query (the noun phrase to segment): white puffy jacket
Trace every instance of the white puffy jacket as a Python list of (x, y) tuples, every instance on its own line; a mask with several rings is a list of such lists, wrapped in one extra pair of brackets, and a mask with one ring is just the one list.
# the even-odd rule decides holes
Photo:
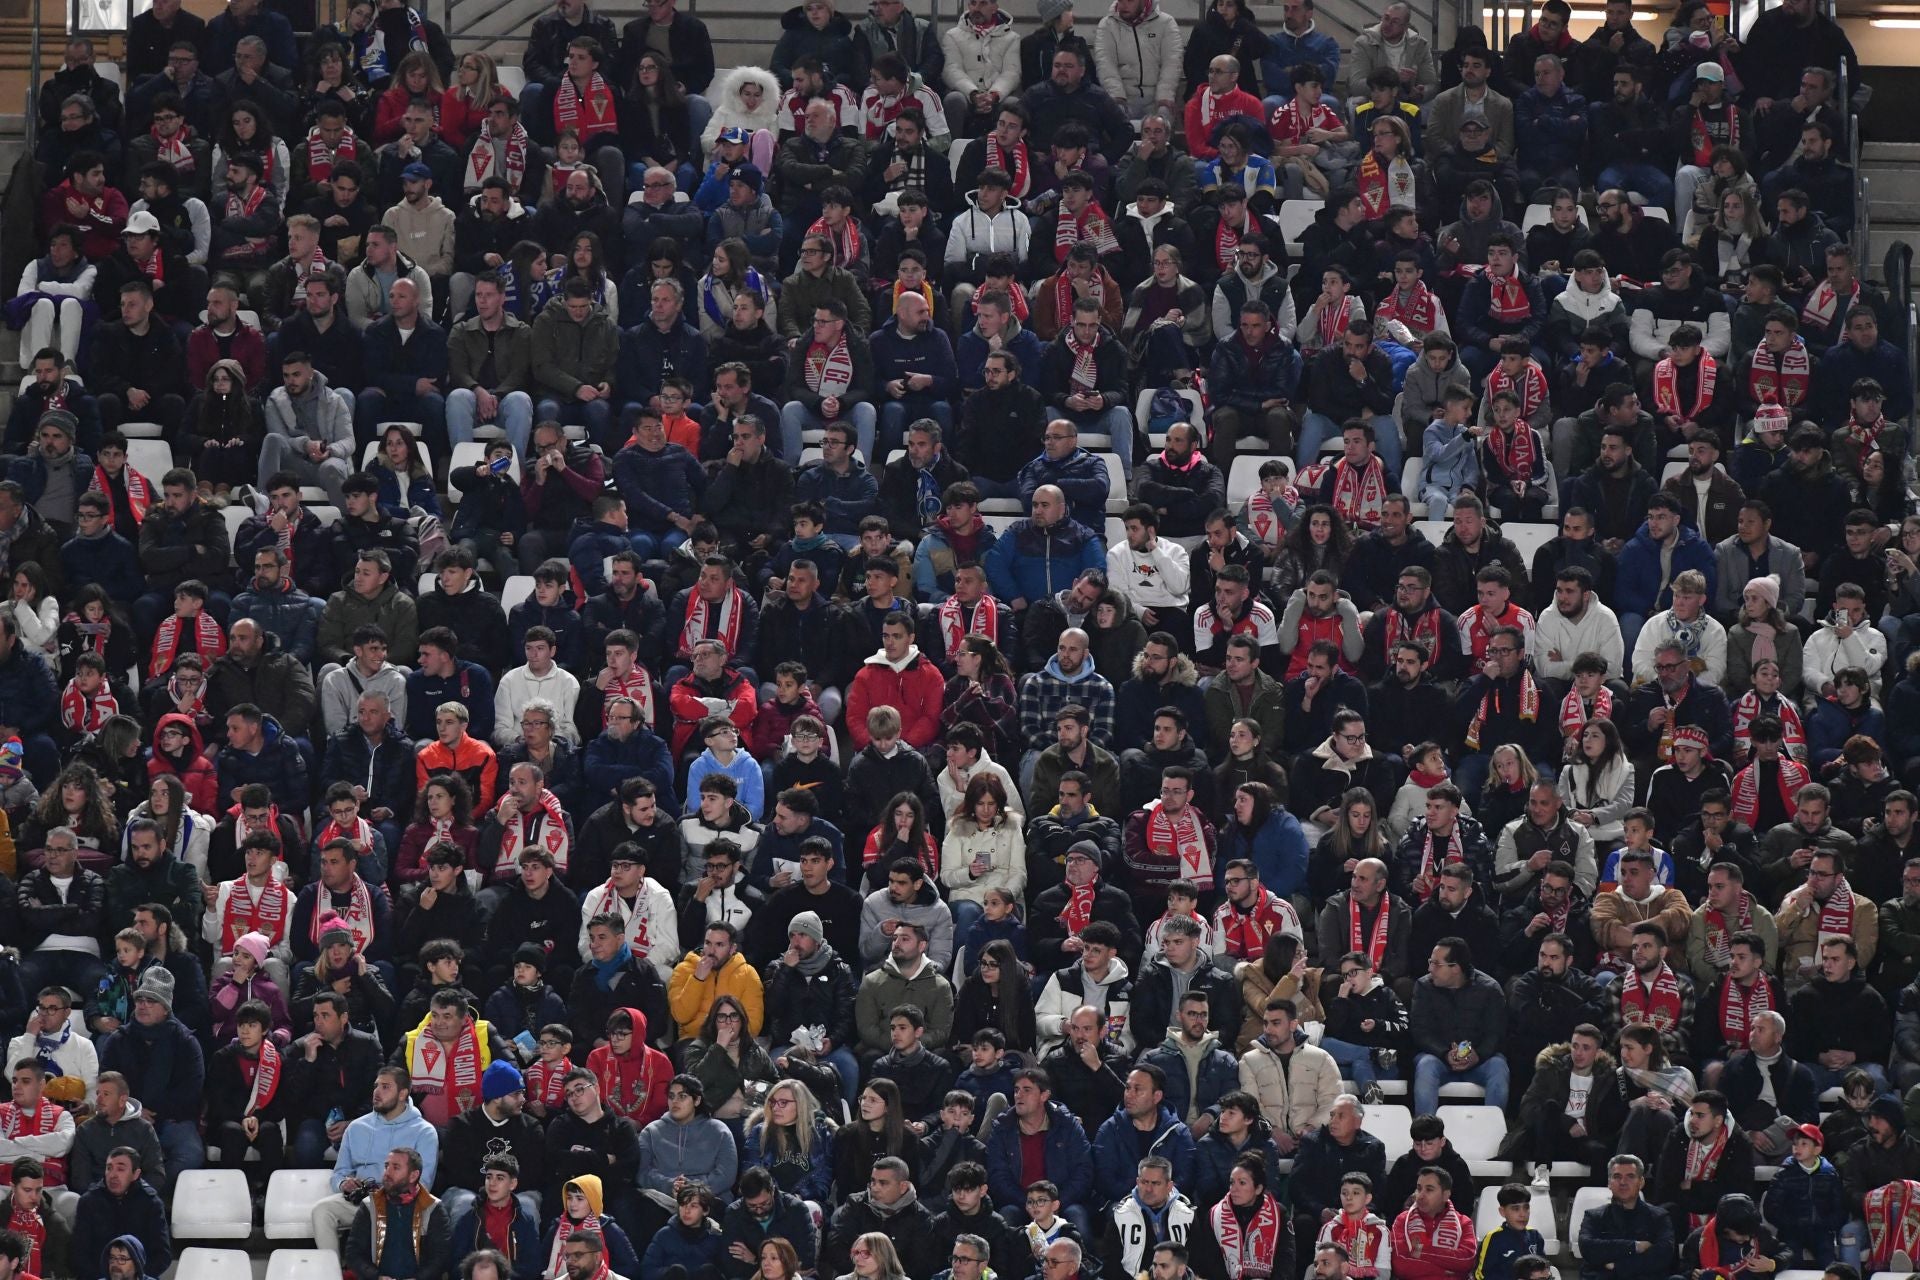
[(1177, 112), (1182, 102), (1181, 86), (1185, 37), (1176, 19), (1147, 0), (1148, 12), (1137, 22), (1129, 23), (1110, 10), (1098, 23), (1093, 44), (1093, 56), (1099, 84), (1134, 118), (1140, 118), (1157, 100), (1173, 103)]
[(1020, 41), (1009, 14), (1001, 13), (994, 24), (982, 31), (974, 26), (963, 13), (960, 20), (941, 34), (941, 45), (944, 56), (943, 81), (947, 89), (967, 94), (983, 90), (995, 91), (1004, 100), (1020, 89)]

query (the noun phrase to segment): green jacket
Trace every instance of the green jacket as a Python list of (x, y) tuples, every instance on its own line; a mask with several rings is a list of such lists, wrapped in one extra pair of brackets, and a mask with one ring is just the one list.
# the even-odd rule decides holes
[[(494, 380), (486, 389), (498, 396), (517, 391), (531, 391), (533, 386), (533, 331), (527, 324), (509, 313), (504, 315), (502, 329), (493, 337)], [(453, 326), (449, 336), (450, 387), (457, 389), (474, 389), (477, 385), (477, 376), (486, 361), (488, 345), (480, 317), (474, 316)]]
[(890, 1050), (889, 1012), (901, 1004), (913, 1003), (925, 1013), (927, 1043), (945, 1044), (952, 1029), (954, 1013), (954, 990), (929, 957), (925, 957), (917, 975), (909, 980), (899, 972), (896, 961), (890, 955), (879, 967), (864, 975), (856, 1000), (856, 1025), (863, 1050), (881, 1054)]
[(779, 330), (782, 336), (790, 338), (810, 330), (815, 309), (830, 299), (837, 299), (846, 305), (849, 332), (867, 334), (873, 325), (871, 307), (854, 276), (844, 268), (829, 266), (823, 275), (816, 277), (801, 268), (784, 281), (779, 306)]
[(596, 307), (584, 323), (577, 323), (569, 315), (564, 297), (552, 299), (536, 318), (532, 327), (532, 355), (536, 387), (570, 399), (582, 384), (612, 384), (619, 351), (620, 332), (604, 310)]
[[(1262, 670), (1255, 669), (1255, 693), (1245, 716), (1259, 723), (1263, 743), (1273, 752), (1282, 741), (1285, 718), (1284, 685)], [(1215, 744), (1227, 743), (1233, 720), (1241, 717), (1237, 701), (1230, 692), (1224, 679), (1209, 681), (1204, 695), (1209, 741)]]

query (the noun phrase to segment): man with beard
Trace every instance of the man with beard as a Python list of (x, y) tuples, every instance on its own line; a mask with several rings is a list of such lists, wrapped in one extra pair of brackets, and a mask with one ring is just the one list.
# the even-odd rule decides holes
[(1318, 916), (1316, 936), (1325, 950), (1337, 949), (1344, 938), (1348, 948), (1366, 953), (1374, 970), (1391, 984), (1409, 976), (1411, 917), (1404, 901), (1387, 891), (1388, 869), (1378, 858), (1362, 859), (1352, 870), (1349, 889), (1331, 897)]
[[(67, 358), (57, 347), (44, 347), (36, 352), (31, 361), (31, 383), (18, 394), (8, 416), (3, 448), (10, 454), (20, 454), (35, 436), (38, 422), (46, 413), (63, 411), (74, 416), (79, 444), (84, 451), (97, 448), (102, 431), (97, 403), (77, 377), (67, 376)], [(76, 326), (79, 302), (76, 298)]]
[[(1774, 970), (1779, 941), (1774, 915), (1745, 888), (1746, 870), (1738, 861), (1714, 860), (1705, 874), (1705, 897), (1688, 928), (1687, 970), (1703, 991), (1737, 967), (1731, 949), (1736, 936), (1750, 932), (1762, 939), (1760, 969)], [(1727, 802), (1722, 796), (1702, 804), (1703, 819), (1709, 807), (1716, 812), (1711, 821), (1725, 826)], [(1783, 1007), (1777, 998), (1771, 1007)]]
[(1718, 1086), (1726, 1059), (1749, 1047), (1758, 1015), (1786, 1007), (1786, 998), (1778, 982), (1765, 970), (1770, 958), (1766, 938), (1756, 930), (1743, 927), (1722, 944), (1729, 958), (1725, 970), (1710, 980), (1701, 979), (1701, 989), (1706, 993), (1697, 1004), (1692, 1035), (1693, 1059), (1701, 1069), (1701, 1079), (1710, 1087)]
[[(1356, 541), (1342, 576), (1342, 584), (1359, 609), (1374, 611), (1378, 621), (1382, 604), (1392, 598), (1397, 603), (1398, 584), (1410, 569), (1419, 568), (1430, 574), (1435, 560), (1435, 549), (1423, 532), (1413, 527), (1408, 496), (1391, 492), (1382, 499), (1378, 527)], [(1377, 661), (1378, 648), (1371, 643), (1376, 631), (1371, 621), (1365, 631)], [(1430, 643), (1429, 652), (1438, 652)]]
[[(1554, 592), (1550, 607), (1539, 615), (1535, 628), (1535, 661), (1543, 678), (1571, 682), (1579, 692), (1576, 665), (1584, 655), (1597, 655), (1602, 663), (1598, 675), (1617, 684), (1625, 671), (1624, 649), (1615, 612), (1597, 598), (1593, 574), (1582, 565), (1566, 565), (1553, 574)], [(1563, 703), (1561, 725), (1564, 733), (1583, 721), (1568, 721), (1569, 707)], [(1585, 513), (1574, 508), (1569, 522), (1585, 525)]]
[[(1730, 756), (1732, 748), (1732, 722), (1726, 694), (1699, 679), (1690, 665), (1685, 649), (1676, 642), (1664, 643), (1654, 654), (1654, 679), (1636, 688), (1620, 720), (1626, 745), (1638, 771), (1647, 771), (1672, 762), (1684, 730), (1695, 731), (1687, 736), (1698, 739), (1698, 747), (1716, 761)], [(1680, 812), (1672, 816), (1682, 819), (1658, 831), (1664, 841), (1685, 822)], [(1651, 790), (1647, 800), (1658, 816), (1663, 811), (1653, 804)]]
[(1818, 940), (1835, 935), (1852, 937), (1860, 947), (1864, 967), (1870, 964), (1877, 946), (1877, 911), (1866, 898), (1854, 892), (1843, 870), (1853, 861), (1853, 838), (1832, 824), (1830, 791), (1820, 784), (1808, 783), (1797, 791), (1792, 819), (1770, 830), (1761, 845), (1761, 881), (1771, 893), (1785, 892), (1776, 915), (1781, 951), (1780, 972), (1791, 987), (1812, 976)]
[(1518, 1122), (1509, 1132), (1499, 1148), (1500, 1159), (1532, 1161), (1534, 1186), (1546, 1187), (1551, 1164), (1565, 1159), (1595, 1167), (1605, 1159), (1612, 1142), (1591, 1133), (1585, 1125), (1591, 1103), (1615, 1089), (1616, 1062), (1603, 1048), (1603, 1033), (1592, 1022), (1584, 1021), (1573, 1027), (1567, 1040), (1550, 1043), (1538, 1053), (1531, 1082), (1520, 1104)]
[[(1855, 1068), (1865, 1071), (1882, 1091), (1890, 1087), (1884, 1067), (1890, 1048), (1890, 1028), (1885, 1001), (1866, 981), (1859, 960), (1864, 949), (1843, 932), (1820, 941), (1818, 961), (1820, 974), (1792, 995), (1789, 1009), (1790, 1051), (1813, 1070), (1817, 1087), (1824, 1089), (1838, 1084), (1843, 1074)], [(1819, 855), (1814, 865), (1823, 866), (1831, 855)]]
[(358, 1208), (342, 1263), (359, 1280), (373, 1280), (377, 1277), (405, 1277), (409, 1280), (446, 1280), (451, 1259), (451, 1221), (445, 1205), (422, 1185), (422, 1156), (417, 1150), (398, 1146), (387, 1153), (379, 1186)]
[(1450, 865), (1466, 868), (1475, 883), (1484, 888), (1491, 884), (1492, 855), (1478, 822), (1462, 813), (1464, 799), (1459, 788), (1444, 782), (1427, 789), (1424, 815), (1414, 821), (1393, 853), (1394, 890), (1411, 903), (1424, 903), (1436, 893), (1440, 872)]
[(1181, 652), (1176, 636), (1164, 630), (1154, 630), (1134, 660), (1131, 677), (1116, 689), (1115, 734), (1118, 742), (1143, 742), (1150, 734), (1159, 709), (1172, 706), (1185, 716), (1189, 732), (1199, 739), (1209, 732), (1205, 699), (1197, 683), (1193, 660)]
[[(1695, 989), (1692, 980), (1674, 970), (1668, 961), (1670, 939), (1674, 936), (1657, 921), (1643, 921), (1630, 927), (1628, 950), (1628, 967), (1605, 991), (1606, 1026), (1617, 1036), (1619, 1029), (1631, 1023), (1647, 1023), (1658, 1032), (1670, 1058), (1683, 1063), (1691, 1062), (1688, 1039), (1695, 1016)], [(1629, 849), (1619, 856), (1623, 871), (1622, 888), (1628, 883), (1623, 870), (1635, 853)]]
[(1367, 712), (1373, 731), (1383, 743), (1392, 743), (1395, 754), (1406, 755), (1411, 745), (1433, 734), (1433, 726), (1445, 723), (1451, 715), (1450, 700), (1427, 665), (1427, 652), (1420, 639), (1400, 638), (1389, 655), (1392, 665), (1389, 674), (1367, 689)]
[[(1567, 1039), (1578, 1024), (1602, 1018), (1603, 990), (1590, 973), (1591, 944), (1568, 932), (1555, 929), (1527, 942), (1532, 953), (1524, 968), (1517, 970), (1508, 994), (1508, 1057), (1522, 1092), (1537, 1068), (1540, 1051)], [(1553, 882), (1535, 893), (1549, 922), (1558, 914), (1573, 928), (1586, 929), (1585, 901), (1578, 902), (1583, 915), (1576, 919), (1569, 909), (1555, 910), (1553, 903), (1563, 897), (1571, 904), (1577, 891), (1568, 877), (1549, 871)], [(1589, 963), (1578, 962), (1583, 952)]]
[[(1577, 884), (1582, 904), (1597, 884), (1596, 856), (1589, 826), (1569, 820), (1564, 800), (1555, 785), (1540, 778), (1529, 788), (1525, 815), (1506, 824), (1495, 838), (1493, 884), (1510, 904), (1540, 887), (1541, 879), (1556, 864), (1565, 864), (1568, 878)], [(1564, 931), (1565, 922), (1559, 920), (1553, 928)]]
[(1695, 1095), (1688, 1108), (1683, 1128), (1669, 1134), (1655, 1166), (1652, 1196), (1676, 1223), (1688, 1223), (1691, 1230), (1711, 1217), (1726, 1195), (1750, 1196), (1754, 1187), (1755, 1152), (1745, 1133), (1731, 1122), (1726, 1095), (1710, 1088)]
[[(1376, 607), (1363, 631), (1363, 649), (1358, 668), (1363, 676), (1376, 679), (1390, 674), (1396, 651), (1410, 641), (1418, 644), (1435, 680), (1457, 680), (1464, 666), (1458, 618), (1439, 604), (1432, 592), (1433, 575), (1430, 568), (1416, 563), (1402, 566), (1395, 581), (1392, 605), (1385, 608)], [(1389, 501), (1382, 532), (1403, 515), (1405, 506)], [(1414, 734), (1408, 742), (1431, 735), (1428, 731)], [(1401, 739), (1386, 735), (1386, 739), (1398, 744)], [(1410, 537), (1425, 538), (1416, 531)]]
[(1432, 896), (1413, 912), (1411, 946), (1414, 954), (1429, 953), (1444, 938), (1459, 937), (1482, 958), (1482, 967), (1497, 979), (1502, 972), (1499, 917), (1476, 889), (1471, 872), (1465, 866), (1447, 865), (1439, 871)]

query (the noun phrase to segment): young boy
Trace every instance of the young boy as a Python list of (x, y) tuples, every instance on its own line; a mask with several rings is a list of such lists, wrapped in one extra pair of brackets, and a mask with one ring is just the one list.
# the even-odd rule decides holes
[(750, 753), (762, 763), (763, 771), (770, 776), (772, 765), (783, 747), (795, 721), (802, 716), (822, 717), (820, 708), (807, 688), (807, 671), (803, 664), (787, 660), (775, 668), (772, 697), (762, 697), (756, 716), (747, 733)]
[(792, 537), (777, 549), (767, 565), (765, 587), (769, 593), (784, 593), (788, 574), (795, 559), (807, 559), (818, 569), (818, 582), (823, 585), (839, 582), (847, 557), (846, 549), (824, 532), (826, 517), (824, 506), (818, 502), (802, 502), (790, 507)]
[(1143, 961), (1153, 959), (1161, 954), (1161, 935), (1166, 921), (1177, 916), (1186, 916), (1194, 921), (1201, 929), (1199, 948), (1203, 963), (1216, 951), (1214, 932), (1211, 921), (1198, 910), (1199, 893), (1196, 885), (1188, 879), (1175, 879), (1166, 888), (1167, 912), (1151, 923), (1147, 931)]
[[(1521, 417), (1522, 399), (1513, 390), (1503, 388), (1490, 396), (1492, 425), (1480, 442), (1479, 452), (1488, 503), (1497, 508), (1501, 518), (1528, 521), (1542, 521), (1548, 497), (1545, 486), (1547, 469), (1540, 435)], [(1550, 417), (1550, 410), (1543, 397), (1540, 413)]]
[[(950, 1203), (968, 1213), (977, 1212), (979, 1197), (968, 1192), (985, 1190), (984, 1162), (986, 1157), (984, 1144), (975, 1135), (977, 1109), (974, 1095), (959, 1086), (945, 1092), (939, 1113), (940, 1125), (920, 1138), (920, 1182), (945, 1188)], [(936, 1203), (928, 1206), (937, 1211), (940, 1206)]]
[(1600, 872), (1600, 892), (1610, 892), (1618, 881), (1617, 869), (1620, 856), (1627, 850), (1649, 853), (1653, 857), (1656, 884), (1669, 887), (1673, 884), (1674, 867), (1671, 855), (1653, 844), (1655, 824), (1653, 816), (1647, 808), (1637, 806), (1627, 812), (1623, 820), (1623, 846), (1607, 854)]
[(1784, 275), (1779, 267), (1769, 263), (1760, 263), (1751, 268), (1738, 305), (1732, 314), (1729, 366), (1735, 368), (1745, 366), (1752, 352), (1763, 340), (1765, 320), (1781, 302), (1785, 287)]
[(205, 610), (209, 592), (205, 584), (195, 579), (187, 579), (174, 588), (174, 613), (161, 622), (153, 640), (147, 674), (149, 679), (168, 674), (183, 655), (196, 652), (208, 666), (227, 652), (227, 636), (211, 613)]
[(1598, 653), (1589, 652), (1576, 655), (1571, 665), (1571, 686), (1561, 702), (1558, 722), (1563, 738), (1563, 760), (1570, 761), (1576, 758), (1581, 733), (1588, 721), (1601, 718), (1612, 720), (1616, 703), (1624, 708), (1624, 695), (1608, 684), (1609, 667), (1607, 659)]
[(1512, 1261), (1521, 1256), (1545, 1254), (1543, 1233), (1530, 1227), (1532, 1193), (1526, 1185), (1509, 1183), (1502, 1186), (1496, 1194), (1501, 1224), (1483, 1236), (1470, 1280), (1510, 1280)]
[(513, 474), (515, 451), (513, 441), (503, 438), (487, 443), (481, 464), (455, 470), (449, 474), (449, 485), (462, 495), (447, 535), (454, 544), (467, 547), (496, 580), (519, 573), (517, 544), (527, 525), (520, 487)]
[(152, 480), (129, 466), (127, 439), (118, 430), (104, 434), (95, 455), (96, 467), (88, 489), (102, 491), (112, 503), (113, 530), (137, 546), (140, 525), (146, 513), (158, 499), (158, 492)]
[(1432, 333), (1450, 333), (1448, 319), (1439, 297), (1425, 284), (1419, 255), (1410, 250), (1403, 250), (1395, 256), (1392, 268), (1393, 288), (1382, 297), (1377, 310), (1377, 319), (1403, 325), (1407, 333), (1399, 339), (1406, 345), (1417, 345)]
[(858, 528), (858, 545), (854, 552), (846, 558), (835, 581), (834, 598), (843, 602), (864, 602), (868, 593), (867, 574), (870, 562), (878, 558), (893, 559), (899, 567), (895, 587), (904, 596), (911, 583), (911, 557), (903, 551), (903, 544), (894, 539), (888, 519), (877, 514), (861, 517)]
[(1039, 1263), (1048, 1247), (1057, 1240), (1068, 1239), (1085, 1247), (1086, 1242), (1080, 1231), (1060, 1214), (1061, 1204), (1059, 1189), (1055, 1183), (1042, 1179), (1029, 1185), (1026, 1191), (1025, 1206), (1029, 1220), (1023, 1231), (1038, 1273)]
[(1837, 1235), (1849, 1218), (1841, 1180), (1833, 1164), (1822, 1154), (1825, 1138), (1820, 1126), (1807, 1122), (1789, 1130), (1792, 1157), (1782, 1163), (1773, 1181), (1768, 1184), (1761, 1204), (1766, 1220), (1774, 1226), (1780, 1244), (1787, 1250), (1784, 1266), (1828, 1267), (1837, 1256)]
[(1322, 198), (1345, 176), (1352, 163), (1344, 149), (1336, 154), (1331, 148), (1349, 141), (1351, 135), (1334, 110), (1322, 101), (1322, 71), (1312, 63), (1302, 63), (1292, 68), (1293, 97), (1273, 111), (1267, 128), (1273, 141), (1271, 158), (1286, 161), (1287, 189), (1284, 196), (1289, 199), (1301, 198), (1303, 186)]
[(1499, 391), (1510, 391), (1516, 396), (1520, 416), (1537, 430), (1550, 430), (1552, 419), (1550, 384), (1544, 369), (1532, 358), (1530, 343), (1523, 337), (1508, 337), (1499, 342), (1500, 359), (1485, 381), (1480, 422), (1484, 426), (1492, 423), (1492, 399)]
[(1382, 1217), (1372, 1211), (1373, 1185), (1371, 1177), (1366, 1172), (1354, 1171), (1342, 1176), (1339, 1187), (1340, 1209), (1320, 1227), (1319, 1244), (1338, 1244), (1347, 1251), (1348, 1263), (1345, 1269), (1346, 1280), (1377, 1280), (1388, 1273), (1389, 1226)]
[(1466, 386), (1450, 385), (1444, 389), (1440, 416), (1424, 430), (1422, 452), (1425, 459), (1421, 496), (1432, 519), (1449, 518), (1452, 505), (1464, 491), (1477, 493), (1483, 484), (1480, 466), (1478, 444), (1485, 431), (1471, 422), (1476, 401), (1473, 392)]
[(807, 715), (795, 718), (787, 731), (791, 750), (774, 764), (769, 791), (777, 797), (792, 789), (800, 789), (810, 795), (817, 807), (817, 816), (839, 828), (845, 828), (845, 775), (826, 750), (824, 721), (817, 717)]
[(1580, 336), (1596, 326), (1607, 335), (1609, 348), (1624, 344), (1629, 328), (1629, 315), (1622, 299), (1613, 291), (1604, 260), (1596, 250), (1582, 249), (1575, 253), (1571, 262), (1571, 280), (1550, 306), (1546, 324), (1545, 343), (1549, 349), (1568, 361), (1576, 357)]
[[(572, 1033), (567, 1026), (556, 1022), (541, 1027), (536, 1045), (537, 1058), (525, 1071), (526, 1108), (535, 1118), (545, 1121), (549, 1115), (557, 1115), (565, 1107), (564, 1080), (575, 1064), (571, 1063)], [(531, 965), (515, 962), (514, 983), (523, 987), (540, 982), (540, 974)]]
[[(115, 1031), (132, 1019), (133, 994), (148, 971), (159, 967), (159, 961), (148, 956), (146, 938), (136, 929), (129, 927), (116, 932), (114, 939), (114, 964), (104, 976), (86, 1006), (87, 1021), (97, 1038)], [(167, 981), (171, 987), (171, 973), (161, 969)]]
[[(984, 1027), (975, 1033), (970, 1043), (971, 1065), (956, 1078), (956, 1088), (969, 1094), (974, 1099), (984, 1124), (988, 1122), (988, 1101), (996, 1094), (1003, 1095), (1003, 1101), (1010, 1101), (1014, 1090), (1013, 1069), (1005, 1058), (1005, 1034), (996, 1027)], [(954, 1096), (949, 1093), (949, 1104)]]
[(1301, 320), (1297, 330), (1302, 356), (1309, 358), (1323, 350), (1341, 344), (1351, 323), (1368, 319), (1361, 298), (1352, 293), (1352, 277), (1343, 266), (1328, 266), (1322, 274), (1322, 290)]
[(584, 630), (576, 604), (570, 597), (571, 573), (566, 559), (550, 559), (537, 566), (533, 574), (533, 591), (530, 597), (515, 605), (508, 615), (508, 635), (510, 650), (515, 653), (523, 653), (526, 632), (534, 626), (545, 626), (555, 634), (555, 664), (570, 668), (581, 661)]
[(699, 733), (706, 749), (689, 765), (684, 812), (690, 815), (698, 812), (701, 806), (700, 781), (713, 773), (730, 777), (739, 789), (736, 798), (752, 815), (759, 815), (763, 810), (765, 780), (757, 761), (739, 749), (739, 730), (730, 718), (723, 716), (708, 716), (699, 725)]
[(699, 451), (700, 423), (694, 418), (689, 416), (688, 411), (694, 404), (695, 397), (694, 384), (684, 376), (675, 375), (663, 378), (659, 395), (662, 422), (668, 443), (680, 445), (697, 458)]
[(331, 784), (323, 799), (330, 820), (319, 828), (311, 850), (312, 866), (317, 870), (319, 863), (319, 850), (333, 838), (347, 838), (359, 852), (358, 869), (366, 883), (385, 883), (390, 857), (384, 838), (377, 828), (361, 815), (359, 799), (352, 784), (342, 781)]
[(137, 714), (137, 709), (129, 693), (110, 680), (105, 658), (99, 652), (83, 651), (74, 658), (74, 675), (60, 695), (59, 737), (63, 744), (79, 741), (84, 736), (98, 731), (109, 717), (119, 713), (124, 708)]
[(1761, 714), (1743, 727), (1752, 755), (1732, 780), (1730, 813), (1733, 820), (1757, 831), (1770, 831), (1792, 819), (1796, 809), (1795, 795), (1813, 779), (1806, 766), (1787, 753), (1783, 723), (1773, 715)]
[(1833, 436), (1832, 454), (1834, 464), (1859, 479), (1863, 461), (1868, 452), (1880, 451), (1889, 473), (1906, 470), (1908, 463), (1908, 444), (1904, 423), (1892, 423), (1882, 411), (1886, 395), (1882, 385), (1873, 377), (1854, 379), (1849, 389), (1849, 419)]
[(1293, 482), (1293, 470), (1290, 462), (1279, 458), (1269, 458), (1261, 464), (1258, 473), (1259, 488), (1247, 499), (1240, 522), (1267, 551), (1269, 561), (1276, 557), (1296, 524), (1305, 504)]

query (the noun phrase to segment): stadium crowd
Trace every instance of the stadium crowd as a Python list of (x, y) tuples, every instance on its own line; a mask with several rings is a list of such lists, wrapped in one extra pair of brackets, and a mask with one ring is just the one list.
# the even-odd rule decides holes
[[(1698, 0), (1650, 42), (1623, 0), (1581, 41), (1558, 0), (1498, 50), (1469, 26), (1443, 52), (1400, 2), (1343, 47), (1299, 0), (1268, 30), (1237, 0), (1184, 25), (1153, 1), (1040, 1), (1033, 29), (976, 0), (943, 30), (887, 0), (856, 21), (815, 0), (785, 12), (767, 65), (718, 70), (706, 26), (662, 0), (622, 27), (570, 0), (533, 22), (516, 85), (399, 0), (356, 0), (334, 28), (297, 0), (232, 0), (210, 21), (158, 0), (133, 21), (118, 87), (79, 38), (40, 91), (40, 243), (6, 307), (28, 375), (0, 439), (0, 1016), (12, 1101), (0, 1105), (0, 1277), (157, 1278), (175, 1261), (166, 1200), (183, 1171), (332, 1168), (310, 1226), (357, 1280), (1267, 1280), (1539, 1280), (1554, 1273), (1533, 1213), (1556, 1182), (1606, 1188), (1573, 1223), (1583, 1280), (1912, 1269), (1920, 1240), (1920, 551), (1903, 323), (1855, 262), (1848, 40), (1809, 0), (1783, 0), (1737, 38)], [(1506, 1116), (1496, 1224), (1439, 1111), (1465, 1095)], [(1413, 1120), (1393, 1160), (1365, 1114), (1403, 1095)]]

